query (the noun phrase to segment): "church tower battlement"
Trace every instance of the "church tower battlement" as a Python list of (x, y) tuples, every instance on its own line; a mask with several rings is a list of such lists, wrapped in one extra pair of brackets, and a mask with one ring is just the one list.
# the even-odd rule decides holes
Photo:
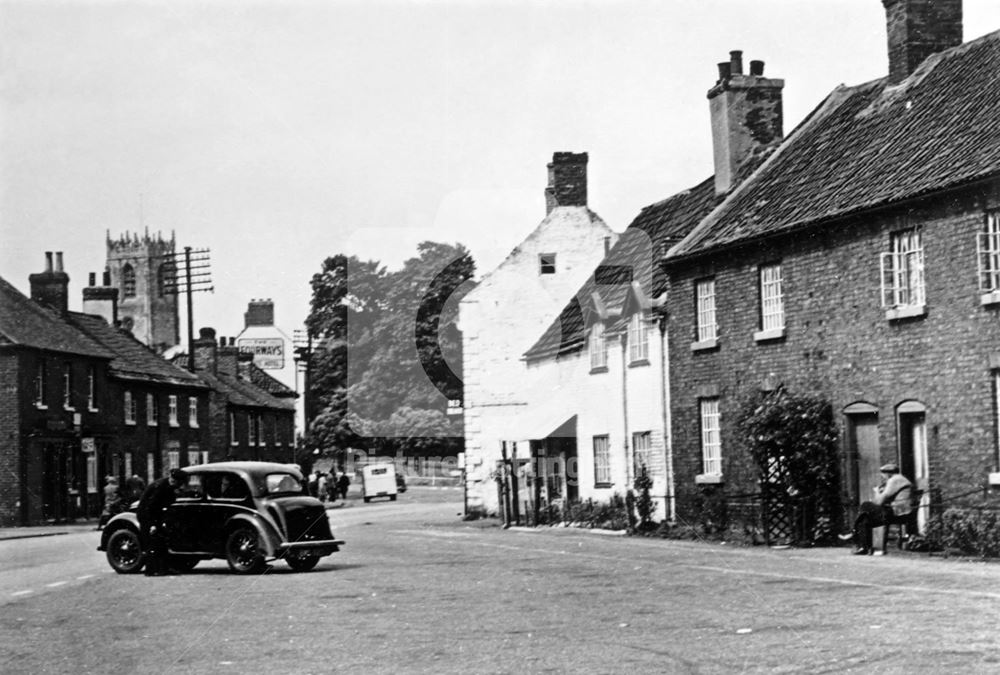
[(175, 235), (172, 231), (168, 240), (159, 232), (151, 236), (148, 229), (142, 234), (127, 232), (112, 240), (109, 230), (106, 238), (107, 260), (106, 265), (112, 287), (119, 290), (118, 314), (121, 325), (148, 346), (161, 353), (180, 343), (178, 296), (173, 290), (174, 269), (173, 256), (176, 250)]

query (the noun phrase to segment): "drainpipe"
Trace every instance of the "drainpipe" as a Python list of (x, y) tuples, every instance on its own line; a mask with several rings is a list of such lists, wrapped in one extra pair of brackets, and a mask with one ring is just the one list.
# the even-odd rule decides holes
[(670, 423), (670, 399), (668, 345), (666, 337), (667, 319), (666, 314), (661, 314), (659, 325), (661, 341), (661, 404), (665, 458), (666, 458), (667, 520), (672, 522), (675, 518), (676, 498), (675, 493), (672, 442), (672, 433)]
[(625, 491), (629, 489), (632, 483), (632, 463), (630, 455), (628, 412), (627, 379), (628, 366), (627, 361), (628, 356), (627, 352), (628, 346), (627, 339), (628, 333), (627, 331), (621, 336), (622, 368), (622, 387), (623, 425), (624, 429), (623, 448), (626, 461), (625, 474), (626, 478)]

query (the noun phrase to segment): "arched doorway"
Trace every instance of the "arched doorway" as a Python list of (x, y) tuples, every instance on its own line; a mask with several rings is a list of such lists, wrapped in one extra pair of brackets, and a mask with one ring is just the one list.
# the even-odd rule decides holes
[(873, 489), (880, 483), (879, 468), (881, 464), (878, 427), (878, 409), (875, 405), (865, 402), (856, 402), (844, 408), (843, 412), (846, 418), (846, 455), (845, 480), (847, 491), (847, 508), (851, 522), (856, 516), (859, 503), (872, 500)]

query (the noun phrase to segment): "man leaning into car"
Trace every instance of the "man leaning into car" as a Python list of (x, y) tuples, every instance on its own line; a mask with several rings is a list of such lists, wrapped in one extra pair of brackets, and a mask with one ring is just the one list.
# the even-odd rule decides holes
[(140, 526), (140, 539), (142, 547), (146, 554), (145, 576), (162, 576), (168, 574), (167, 555), (167, 540), (163, 520), (167, 507), (174, 502), (178, 490), (188, 483), (189, 475), (179, 469), (172, 469), (168, 476), (152, 482), (144, 491), (138, 505), (137, 514)]

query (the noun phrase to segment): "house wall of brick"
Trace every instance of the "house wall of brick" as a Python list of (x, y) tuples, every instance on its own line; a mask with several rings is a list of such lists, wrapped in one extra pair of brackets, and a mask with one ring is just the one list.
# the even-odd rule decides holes
[[(1000, 305), (982, 306), (977, 281), (977, 235), (983, 226), (986, 209), (998, 206), (998, 184), (985, 189), (958, 193), (817, 228), (813, 231), (727, 251), (671, 269), (670, 326), (672, 425), (678, 493), (682, 510), (692, 513), (699, 492), (694, 479), (702, 467), (698, 398), (717, 394), (720, 401), (724, 488), (728, 494), (757, 490), (756, 471), (741, 446), (734, 422), (742, 399), (755, 389), (782, 384), (794, 392), (820, 393), (831, 401), (843, 439), (845, 426), (844, 407), (859, 401), (877, 406), (881, 462), (898, 461), (898, 405), (913, 400), (925, 406), (930, 485), (936, 499), (947, 499), (983, 485), (989, 472), (997, 468), (997, 414), (992, 372), (1000, 345)], [(926, 316), (889, 321), (881, 304), (880, 254), (890, 250), (890, 233), (914, 225), (921, 228), (925, 255)], [(759, 330), (758, 265), (781, 261), (786, 324), (784, 339), (756, 343), (752, 334)], [(695, 280), (708, 276), (714, 276), (720, 342), (716, 349), (695, 352)]]

